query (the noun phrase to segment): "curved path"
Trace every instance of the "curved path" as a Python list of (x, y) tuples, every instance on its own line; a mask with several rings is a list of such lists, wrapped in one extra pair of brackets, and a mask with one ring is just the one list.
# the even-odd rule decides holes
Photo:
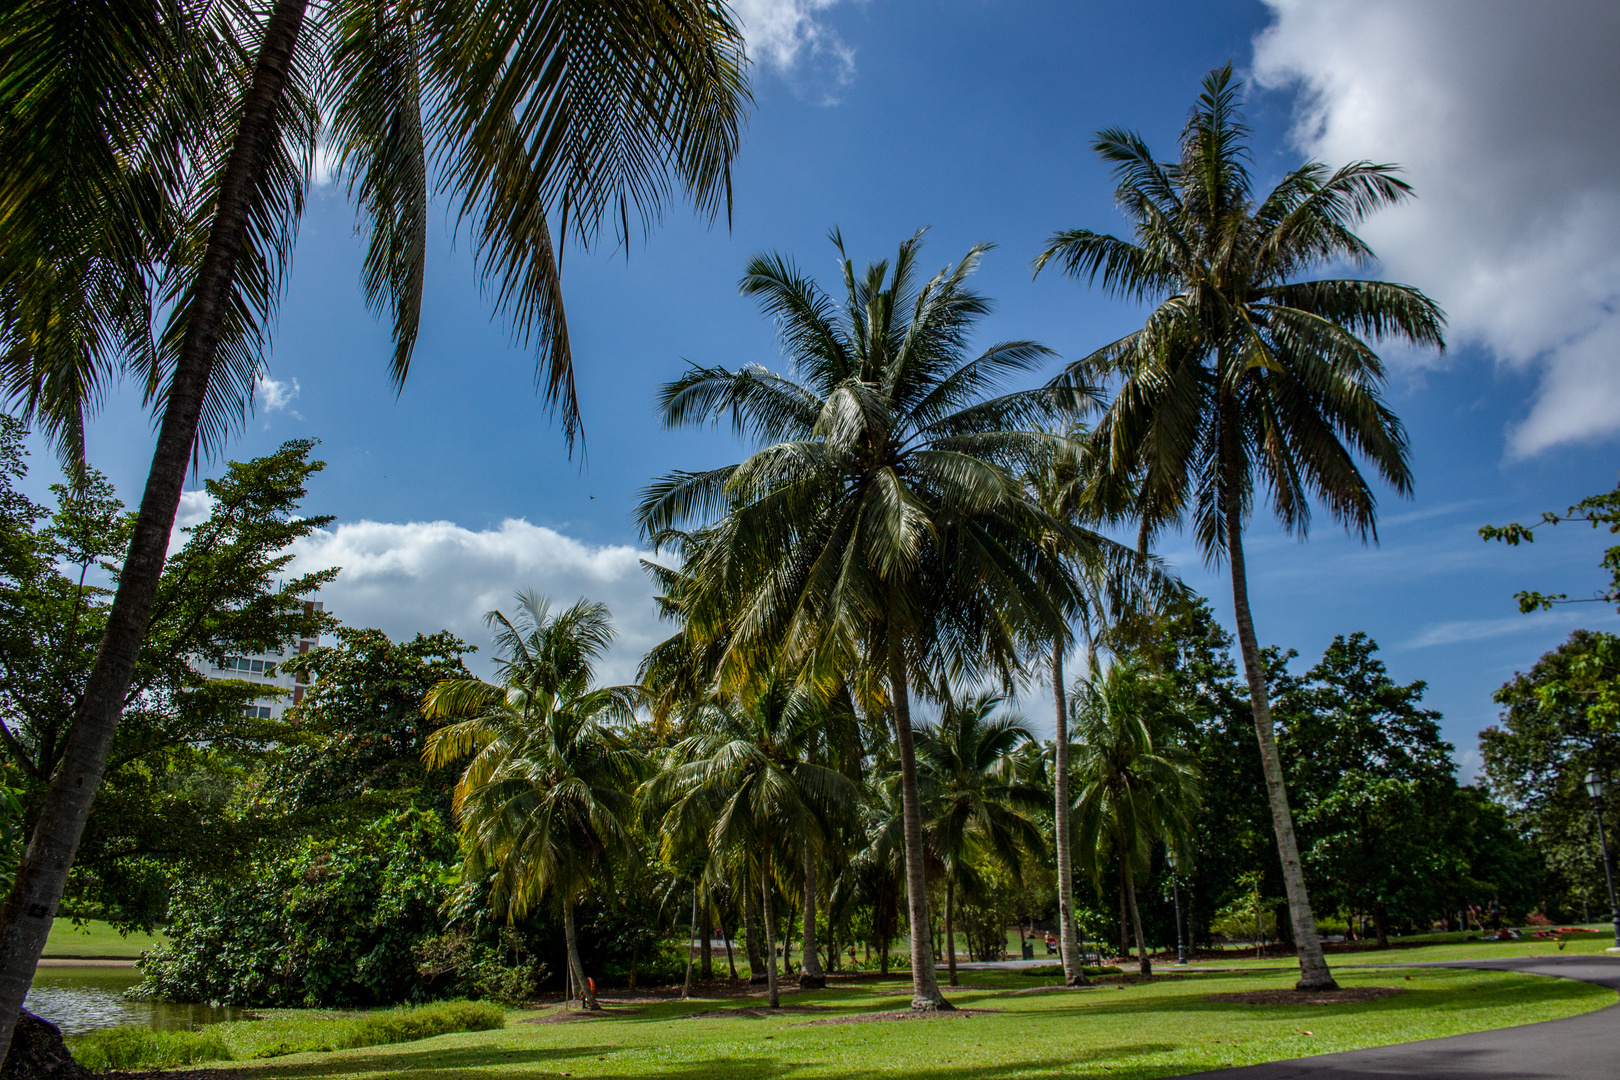
[[(1620, 1076), (1620, 1003), (1559, 1020), (1448, 1037), (1192, 1074), (1196, 1080), (1386, 1080), (1401, 1077), (1453, 1080), (1583, 1080)], [(1571, 956), (1388, 966), (1439, 966), (1511, 971), (1576, 979), (1620, 991), (1620, 958), (1576, 954)]]

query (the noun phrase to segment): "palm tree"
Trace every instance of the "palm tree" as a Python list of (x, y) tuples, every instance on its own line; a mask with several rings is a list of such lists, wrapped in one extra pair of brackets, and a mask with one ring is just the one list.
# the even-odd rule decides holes
[(1078, 752), (1075, 763), (1076, 799), (1072, 810), (1078, 849), (1094, 882), (1101, 876), (1100, 856), (1106, 850), (1115, 856), (1137, 947), (1141, 974), (1152, 973), (1137, 903), (1136, 882), (1148, 870), (1153, 849), (1162, 838), (1183, 848), (1201, 792), (1201, 781), (1192, 755), (1166, 739), (1166, 716), (1148, 678), (1130, 664), (1117, 663), (1076, 686), (1073, 720)]
[(629, 848), (628, 813), (643, 763), (617, 727), (631, 718), (640, 693), (633, 687), (592, 688), (593, 667), (614, 637), (606, 608), (583, 600), (554, 616), (544, 597), (520, 592), (517, 622), (494, 610), (485, 619), (497, 628), (499, 685), (470, 679), (441, 681), (423, 702), (428, 719), (452, 721), (428, 735), (423, 760), (432, 769), (470, 758), (455, 789), (452, 805), (461, 828), (467, 883), (492, 880), (492, 903), (511, 923), (549, 896), (558, 900), (563, 916), (571, 994), (591, 1009), (600, 1008), (580, 959), (574, 916), (576, 905), (605, 871), (611, 857)]
[(1028, 504), (1016, 471), (1067, 440), (1028, 428), (1079, 402), (1073, 390), (989, 394), (1007, 379), (1044, 361), (1050, 352), (1030, 341), (1004, 342), (973, 358), (965, 351), (971, 327), (990, 305), (966, 286), (985, 245), (923, 283), (917, 280), (921, 233), (901, 244), (895, 263), (877, 262), (859, 276), (835, 230), (846, 295), (843, 308), (779, 254), (755, 256), (740, 286), (775, 318), (794, 369), (792, 376), (752, 365), (735, 371), (695, 367), (661, 392), (665, 424), (674, 427), (729, 415), (736, 428), (766, 444), (742, 464), (696, 473), (673, 473), (648, 488), (638, 514), (645, 534), (654, 537), (693, 518), (702, 522), (684, 546), (691, 587), (684, 600), (688, 627), (708, 641), (728, 633), (721, 669), (746, 670), (783, 662), (823, 680), (863, 670), (886, 673), (901, 768), (915, 1010), (947, 1007), (933, 971), (910, 704), (913, 678), (928, 687), (992, 676), (1013, 680), (1020, 641), (1049, 637), (1066, 617), (1074, 595), (1063, 568), (1035, 539), (1042, 528), (1068, 529)]
[[(540, 383), (571, 444), (579, 426), (559, 273), (561, 242), (594, 243), (606, 225), (628, 242), (632, 211), (650, 228), (679, 188), (709, 217), (730, 206), (730, 170), (748, 97), (741, 33), (727, 6), (702, 0), (456, 2), (426, 5), (350, 0), (324, 5), (275, 0), (259, 19), (205, 0), (48, 0), (9, 8), (0, 31), (0, 385), (56, 439), (71, 463), (82, 460), (82, 414), (123, 371), (136, 375), (160, 417), (154, 456), (101, 648), (71, 734), (67, 759), (43, 803), (33, 837), (0, 916), (0, 1055), (5, 1052), (97, 789), (152, 606), (186, 473), (198, 451), (214, 448), (248, 406), (285, 276), (323, 116), (329, 120), (329, 149), (358, 204), (368, 246), (362, 277), (368, 303), (393, 320), (392, 378), (404, 382), (416, 337), (424, 280), (430, 157), (479, 250), (478, 272), (520, 340), (537, 344)], [(155, 341), (150, 330), (154, 306), (171, 314)]]
[(1366, 215), (1411, 195), (1393, 166), (1358, 162), (1333, 170), (1313, 161), (1292, 171), (1257, 205), (1252, 200), (1246, 128), (1237, 109), (1238, 85), (1229, 66), (1211, 73), (1182, 137), (1179, 162), (1157, 163), (1139, 135), (1114, 128), (1099, 134), (1094, 149), (1116, 167), (1116, 199), (1134, 226), (1135, 242), (1083, 229), (1056, 233), (1035, 268), (1056, 259), (1069, 275), (1097, 282), (1116, 297), (1158, 303), (1142, 328), (1072, 364), (1063, 378), (1090, 382), (1113, 377), (1119, 390), (1089, 438), (1102, 502), (1127, 505), (1139, 525), (1142, 549), (1165, 527), (1190, 519), (1207, 560), (1230, 564), (1236, 621), (1301, 968), (1300, 989), (1332, 987), (1301, 870), (1248, 596), (1242, 533), (1258, 484), (1269, 490), (1271, 505), (1288, 531), (1306, 534), (1314, 495), (1348, 530), (1376, 540), (1375, 496), (1355, 461), (1358, 453), (1401, 495), (1412, 488), (1404, 428), (1380, 398), (1385, 368), (1365, 339), (1389, 338), (1442, 348), (1443, 315), (1432, 301), (1412, 287), (1364, 279), (1301, 279), (1306, 270), (1338, 260), (1366, 265), (1373, 253), (1352, 230)]
[(772, 882), (791, 879), (794, 860), (803, 873), (804, 973), (813, 983), (819, 973), (814, 934), (816, 915), (816, 860), (829, 832), (843, 819), (853, 818), (859, 799), (858, 785), (842, 772), (826, 764), (828, 740), (841, 726), (820, 691), (772, 670), (739, 702), (710, 701), (693, 720), (693, 732), (674, 746), (664, 769), (645, 784), (640, 797), (666, 845), (693, 834), (693, 823), (707, 824), (711, 856), (756, 863), (761, 890), (770, 1007), (779, 1007)]
[(946, 952), (950, 985), (959, 986), (956, 964), (954, 925), (956, 893), (960, 885), (975, 893), (980, 888), (973, 865), (988, 858), (1003, 864), (1016, 880), (1022, 877), (1022, 855), (1045, 852), (1039, 830), (1025, 814), (1046, 804), (1045, 789), (1026, 782), (1017, 769), (1016, 749), (1034, 739), (1019, 717), (995, 714), (1005, 699), (992, 693), (981, 693), (962, 701), (946, 701), (938, 725), (919, 727), (915, 736), (921, 785), (927, 816), (925, 828), (944, 864)]
[[(1082, 526), (1082, 522), (1098, 522), (1108, 517), (1107, 509), (1096, 505), (1084, 454), (1053, 453), (1026, 476), (1031, 498), (1048, 516), (1072, 526), (1068, 535), (1049, 530), (1041, 537), (1051, 553), (1069, 563), (1083, 599), (1077, 617), (1089, 673), (1095, 666), (1096, 651), (1112, 618), (1127, 610), (1136, 610), (1158, 599), (1170, 582), (1156, 560), (1131, 551)], [(1068, 626), (1050, 640), (1050, 679), (1055, 707), (1054, 750), (1054, 836), (1058, 885), (1060, 952), (1066, 986), (1087, 985), (1074, 916), (1072, 844), (1066, 807), (1071, 806), (1068, 719), (1064, 660), (1073, 642)], [(1075, 426), (1070, 436), (1083, 440), (1085, 431)], [(1075, 535), (1087, 541), (1079, 546), (1071, 541)]]

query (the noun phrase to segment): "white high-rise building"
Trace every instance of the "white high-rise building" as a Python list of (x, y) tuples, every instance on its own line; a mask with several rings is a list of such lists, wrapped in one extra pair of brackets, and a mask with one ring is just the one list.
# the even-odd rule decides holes
[[(272, 652), (225, 657), (223, 664), (204, 663), (198, 666), (199, 673), (210, 679), (238, 679), (286, 690), (291, 694), (266, 696), (245, 707), (244, 713), (261, 719), (280, 718), (285, 711), (302, 700), (307, 686), (302, 677), (295, 678), (291, 673), (280, 673), (277, 665), (288, 657), (285, 649)], [(297, 646), (297, 654), (306, 653), (318, 643), (318, 638), (301, 638)], [(306, 612), (324, 611), (323, 601), (305, 601)]]

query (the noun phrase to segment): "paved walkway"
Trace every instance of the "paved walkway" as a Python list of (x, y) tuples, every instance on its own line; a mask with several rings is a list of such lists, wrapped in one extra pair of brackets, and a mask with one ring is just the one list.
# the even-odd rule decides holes
[[(1517, 1027), (1193, 1074), (1187, 1080), (1389, 1080), (1396, 1077), (1456, 1080), (1500, 1080), (1511, 1077), (1526, 1080), (1587, 1080), (1620, 1077), (1620, 1003), (1577, 1016)], [(1459, 967), (1520, 972), (1578, 979), (1620, 991), (1620, 958), (1582, 955), (1408, 965)]]

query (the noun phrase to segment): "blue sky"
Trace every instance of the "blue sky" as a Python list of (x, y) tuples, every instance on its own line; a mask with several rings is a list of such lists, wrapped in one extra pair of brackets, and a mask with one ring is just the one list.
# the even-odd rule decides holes
[[(565, 286), (586, 428), (586, 455), (570, 458), (533, 389), (533, 362), (490, 317), (444, 207), (435, 210), (426, 313), (409, 383), (397, 398), (387, 380), (388, 335), (363, 308), (352, 207), (334, 186), (313, 190), (258, 410), (228, 448), (232, 458), (266, 452), (287, 437), (318, 436), (328, 468), (313, 485), (308, 510), (338, 515), (338, 526), (299, 558), (349, 567), (328, 598), (339, 617), (399, 634), (448, 626), (484, 646), (476, 615), (523, 587), (608, 600), (626, 633), (611, 674), (628, 677), (641, 650), (659, 635), (639, 570), (631, 509), (643, 484), (665, 471), (735, 460), (741, 450), (727, 431), (663, 432), (652, 395), (690, 359), (708, 364), (781, 363), (771, 327), (734, 288), (749, 254), (775, 248), (829, 278), (835, 267), (826, 231), (837, 224), (859, 260), (886, 256), (917, 227), (931, 226), (925, 261), (943, 267), (976, 241), (994, 240), (977, 285), (998, 302), (982, 340), (1034, 337), (1070, 359), (1130, 329), (1140, 312), (1050, 273), (1032, 282), (1029, 262), (1054, 228), (1120, 229), (1107, 173), (1087, 149), (1091, 132), (1108, 125), (1134, 127), (1168, 157), (1203, 73), (1230, 60), (1262, 83), (1249, 94), (1256, 175), (1266, 185), (1309, 153), (1336, 163), (1360, 156), (1405, 163), (1420, 203), (1368, 224), (1386, 275), (1426, 288), (1453, 314), (1452, 349), (1445, 357), (1393, 355), (1389, 400), (1411, 432), (1416, 498), (1382, 500), (1381, 546), (1363, 548), (1322, 519), (1303, 545), (1258, 517), (1248, 551), (1260, 638), (1300, 650), (1307, 663), (1338, 633), (1370, 632), (1398, 680), (1424, 679), (1469, 772), (1477, 732), (1495, 717), (1490, 691), (1578, 625), (1613, 626), (1614, 615), (1596, 604), (1536, 617), (1518, 615), (1511, 593), (1520, 588), (1592, 590), (1605, 535), (1567, 528), (1516, 551), (1480, 542), (1476, 529), (1565, 505), (1614, 483), (1620, 388), (1613, 351), (1620, 223), (1613, 154), (1586, 132), (1613, 132), (1615, 17), (1598, 5), (1527, 9), (1508, 4), (1090, 3), (959, 0), (747, 0), (757, 99), (735, 175), (736, 212), (730, 229), (675, 210), (643, 245), (566, 254)], [(111, 401), (89, 435), (92, 458), (134, 502), (151, 448), (151, 425), (128, 388)], [(1172, 534), (1161, 549), (1230, 623), (1230, 591)], [(34, 484), (49, 480), (48, 454), (38, 451)]]

